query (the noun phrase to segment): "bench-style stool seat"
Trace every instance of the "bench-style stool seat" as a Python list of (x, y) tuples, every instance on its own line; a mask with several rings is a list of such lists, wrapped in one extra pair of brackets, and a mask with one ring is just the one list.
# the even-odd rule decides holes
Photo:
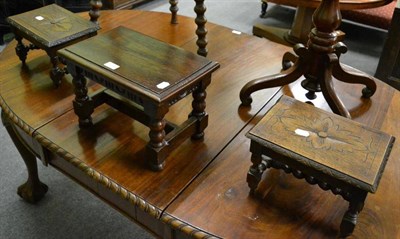
[[(160, 170), (164, 168), (165, 159), (174, 147), (179, 146), (177, 142), (190, 136), (194, 139), (202, 139), (208, 123), (208, 116), (205, 111), (206, 88), (211, 83), (211, 74), (218, 68), (219, 64), (180, 48), (160, 41), (124, 27), (118, 27), (106, 33), (78, 43), (63, 49), (57, 53), (66, 61), (68, 70), (73, 77), (73, 82), (75, 89), (74, 109), (79, 118), (79, 125), (86, 128), (92, 124), (91, 115), (95, 108), (101, 104), (106, 103), (150, 128), (149, 139), (147, 146), (147, 161), (154, 170)], [(171, 106), (191, 94), (193, 94), (192, 109), (187, 120), (179, 125), (165, 122), (164, 117)], [(86, 78), (94, 81), (104, 86), (106, 90), (89, 97), (87, 93)]]
[(260, 121), (257, 125), (247, 133), (247, 137), (251, 139), (251, 144), (250, 148), (252, 165), (248, 172), (247, 181), (252, 193), (256, 191), (262, 175), (265, 170), (270, 167), (284, 170), (287, 173), (291, 173), (297, 178), (304, 178), (309, 184), (317, 184), (324, 190), (330, 190), (335, 194), (340, 195), (349, 202), (349, 207), (342, 220), (340, 228), (340, 234), (345, 237), (352, 233), (357, 221), (358, 214), (362, 209), (368, 192), (375, 193), (382, 175), (394, 141), (394, 137), (346, 118), (327, 112), (305, 103), (300, 102), (284, 95)]
[[(99, 27), (96, 22), (98, 16), (92, 17), (92, 21), (87, 20), (55, 4), (53, 4), (27, 12), (12, 16), (7, 19), (15, 35), (17, 42), (16, 53), (24, 65), (25, 63), (28, 51), (34, 49), (41, 49), (45, 51), (50, 58), (52, 64), (52, 68), (50, 72), (50, 76), (55, 86), (59, 85), (63, 76), (65, 73), (64, 69), (59, 67), (59, 61), (56, 54), (57, 50), (90, 37), (96, 35)], [(23, 45), (23, 39), (28, 40), (31, 44), (27, 45)]]

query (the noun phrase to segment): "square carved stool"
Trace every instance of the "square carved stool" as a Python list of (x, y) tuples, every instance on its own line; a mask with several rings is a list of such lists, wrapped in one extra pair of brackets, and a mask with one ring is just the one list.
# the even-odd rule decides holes
[[(197, 139), (203, 138), (203, 132), (208, 123), (208, 116), (205, 111), (206, 87), (211, 83), (211, 74), (218, 68), (219, 64), (190, 52), (160, 41), (124, 27), (118, 27), (106, 33), (78, 43), (63, 49), (57, 53), (66, 61), (68, 71), (72, 74), (76, 97), (73, 103), (74, 109), (79, 118), (79, 127), (86, 127), (92, 125), (91, 115), (95, 107), (103, 103), (107, 103), (113, 107), (149, 127), (149, 141), (146, 148), (148, 162), (154, 171), (163, 169), (166, 157), (177, 145), (177, 141), (190, 137)], [(192, 109), (187, 120), (178, 126), (165, 121), (164, 117), (171, 106), (191, 93), (193, 94)], [(86, 77), (102, 85), (107, 89), (91, 97), (87, 96)]]
[(339, 194), (349, 202), (349, 207), (342, 220), (340, 227), (340, 237), (346, 237), (352, 233), (356, 224), (358, 215), (362, 209), (368, 192), (374, 193), (376, 191), (394, 141), (394, 137), (346, 118), (327, 112), (305, 103), (300, 102), (284, 95), (268, 112), (257, 125), (248, 132), (246, 136), (252, 140), (250, 148), (252, 165), (247, 173), (247, 181), (252, 193), (256, 190), (264, 171), (270, 167), (284, 170), (287, 173), (291, 173), (298, 179), (304, 178), (309, 184), (316, 184), (324, 190), (330, 190), (335, 194)]
[[(44, 7), (20, 14), (9, 17), (7, 20), (13, 31), (17, 40), (16, 53), (24, 65), (25, 63), (28, 51), (34, 49), (41, 49), (45, 51), (50, 58), (52, 64), (52, 68), (50, 72), (50, 77), (56, 87), (60, 84), (62, 78), (65, 73), (64, 69), (60, 68), (56, 52), (62, 48), (92, 36), (96, 35), (99, 28), (98, 24), (83, 18), (55, 4), (51, 4)], [(25, 46), (23, 43), (23, 39), (29, 40), (30, 44)]]

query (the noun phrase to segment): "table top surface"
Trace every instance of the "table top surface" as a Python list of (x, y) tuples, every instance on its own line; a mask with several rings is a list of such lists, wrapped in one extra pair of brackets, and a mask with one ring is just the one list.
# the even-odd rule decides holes
[(205, 75), (212, 72), (218, 68), (218, 64), (196, 54), (150, 37), (122, 26), (109, 31), (104, 34), (93, 37), (89, 39), (67, 47), (59, 51), (58, 55), (70, 62), (74, 62), (76, 65), (100, 74), (105, 71), (110, 74), (103, 73), (104, 77), (115, 82), (124, 88), (138, 92), (141, 89), (151, 93), (157, 96), (164, 96), (168, 92), (174, 91), (199, 80)]
[(374, 192), (385, 167), (387, 159), (392, 147), (394, 138), (390, 135), (354, 121), (325, 111), (305, 103), (296, 100), (290, 97), (283, 96), (247, 135), (252, 140), (282, 155), (287, 155), (300, 163), (324, 172), (357, 187), (370, 192)]
[[(168, 156), (168, 163), (162, 172), (153, 172), (147, 168), (143, 150), (147, 144), (148, 128), (105, 105), (96, 108), (93, 114), (94, 126), (84, 131), (80, 130), (71, 103), (74, 97), (71, 76), (67, 75), (59, 88), (55, 89), (48, 77), (50, 62), (43, 51), (33, 51), (24, 69), (14, 51), (15, 41), (9, 44), (0, 55), (0, 106), (15, 124), (19, 125), (21, 129), (50, 150), (50, 164), (59, 169), (65, 167), (69, 171), (76, 170), (87, 177), (80, 181), (88, 184), (96, 195), (102, 195), (104, 188), (109, 189), (113, 194), (105, 200), (109, 202), (116, 198), (135, 207), (119, 208), (136, 219), (161, 236), (164, 230), (145, 223), (146, 218), (155, 218), (162, 221), (162, 225), (197, 236), (218, 236), (228, 238), (260, 238), (268, 235), (272, 238), (289, 238), (295, 234), (299, 237), (336, 238), (340, 221), (348, 206), (344, 201), (289, 175), (273, 170), (264, 177), (258, 190), (259, 197), (250, 196), (246, 176), (250, 164), (250, 141), (245, 135), (262, 117), (283, 93), (305, 102), (305, 92), (298, 82), (282, 88), (267, 89), (254, 94), (251, 107), (240, 107), (239, 93), (244, 84), (252, 79), (280, 72), (282, 55), (290, 48), (244, 34), (236, 35), (228, 28), (208, 23), (208, 59), (221, 63), (221, 67), (213, 76), (213, 81), (207, 89), (206, 110), (210, 117), (203, 142), (185, 141)], [(354, 232), (354, 237), (367, 238), (396, 238), (400, 237), (399, 219), (400, 205), (399, 157), (400, 146), (396, 141), (377, 192), (369, 196)], [(130, 10), (126, 11), (103, 11), (100, 18), (101, 34), (121, 25), (192, 52), (197, 52), (195, 26), (192, 19), (180, 16), (178, 25), (170, 25), (170, 14)], [(400, 93), (387, 85), (378, 81), (378, 90), (370, 100), (361, 98), (361, 86), (338, 82), (336, 87), (343, 102), (350, 110), (354, 120), (393, 135), (400, 138), (398, 114), (400, 107)], [(188, 116), (180, 112), (190, 112), (189, 96), (170, 108), (167, 119), (173, 122), (184, 122)], [(314, 103), (318, 108), (330, 109), (320, 94)], [(89, 92), (101, 90), (101, 85), (89, 84)]]
[(100, 27), (98, 25), (71, 12), (55, 4), (51, 4), (31, 11), (12, 16), (7, 19), (10, 25), (27, 34), (34, 37), (34, 38), (47, 47), (53, 47), (78, 38), (97, 31)]

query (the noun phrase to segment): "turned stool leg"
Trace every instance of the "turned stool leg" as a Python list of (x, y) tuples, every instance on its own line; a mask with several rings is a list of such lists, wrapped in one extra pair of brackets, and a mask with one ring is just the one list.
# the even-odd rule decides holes
[(50, 72), (50, 77), (52, 80), (55, 87), (57, 87), (61, 84), (61, 80), (65, 73), (60, 67), (59, 69), (59, 61), (55, 51), (51, 51), (51, 50), (47, 52), (47, 53), (50, 58), (52, 64), (52, 68)]
[(348, 209), (343, 217), (340, 227), (340, 237), (344, 238), (352, 234), (356, 225), (358, 216), (359, 212), (360, 213), (364, 206), (364, 202), (367, 195), (367, 192), (361, 192), (359, 193), (349, 200), (349, 209)]
[(196, 35), (198, 36), (198, 41), (197, 39), (196, 43), (198, 47), (197, 54), (206, 57), (208, 53), (208, 51), (206, 47), (208, 43), (208, 41), (206, 37), (207, 33), (207, 30), (205, 26), (207, 20), (204, 14), (206, 10), (206, 8), (204, 4), (204, 0), (195, 0), (196, 4), (194, 10), (196, 14), (196, 17), (195, 22), (197, 25)]
[(23, 64), (25, 64), (27, 58), (27, 54), (29, 50), (23, 43), (22, 40), (23, 38), (20, 36), (16, 34), (15, 33), (15, 38), (17, 41), (17, 45), (15, 49), (17, 55)]
[(166, 123), (164, 119), (163, 118), (153, 119), (151, 120), (149, 125), (150, 131), (149, 133), (150, 141), (147, 146), (149, 154), (148, 155), (150, 166), (153, 170), (158, 171), (162, 170), (164, 168), (165, 164), (165, 156), (161, 151), (161, 150), (165, 145), (166, 147), (165, 134), (165, 127)]
[(195, 90), (192, 94), (193, 96), (192, 107), (192, 111), (189, 115), (189, 117), (195, 116), (198, 120), (197, 124), (196, 131), (192, 136), (192, 139), (203, 139), (204, 137), (204, 130), (207, 126), (208, 122), (207, 121), (208, 119), (203, 117), (207, 115), (206, 114), (205, 110), (206, 106), (206, 101), (205, 103), (206, 96), (206, 92), (204, 88), (200, 86), (199, 89)]
[(170, 0), (169, 3), (170, 3), (170, 7), (169, 9), (171, 13), (171, 24), (176, 24), (178, 23), (177, 18), (177, 13), (179, 9), (177, 5), (178, 3), (178, 1), (176, 0)]
[(30, 203), (35, 203), (42, 199), (48, 190), (48, 186), (43, 183), (39, 180), (37, 164), (37, 160), (35, 156), (31, 151), (19, 137), (16, 133), (9, 119), (5, 114), (3, 110), (1, 115), (2, 121), (14, 144), (21, 155), (27, 167), (28, 171), (28, 178), (25, 183), (18, 187), (18, 192), (17, 190), (18, 195), (26, 201)]
[(263, 171), (259, 166), (262, 162), (262, 158), (261, 154), (252, 153), (251, 159), (252, 165), (251, 165), (247, 174), (247, 180), (248, 185), (250, 188), (250, 192), (251, 194), (254, 193), (261, 179), (262, 173), (263, 173), (265, 169)]
[(79, 126), (82, 128), (87, 127), (92, 125), (92, 120), (91, 115), (94, 110), (94, 105), (92, 100), (87, 94), (88, 90), (86, 86), (86, 78), (76, 69), (68, 69), (73, 77), (73, 81), (72, 82), (74, 87), (75, 97), (73, 103), (74, 111), (79, 118)]
[(90, 2), (91, 8), (89, 12), (90, 20), (91, 21), (97, 24), (98, 24), (98, 19), (100, 16), (100, 10), (103, 4), (102, 5), (102, 1), (98, 0), (91, 0)]

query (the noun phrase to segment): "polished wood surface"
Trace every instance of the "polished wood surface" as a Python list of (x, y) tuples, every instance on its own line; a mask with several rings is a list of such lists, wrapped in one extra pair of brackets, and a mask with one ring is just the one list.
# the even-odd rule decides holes
[[(30, 149), (45, 162), (64, 173), (117, 209), (160, 237), (167, 238), (177, 238), (221, 236), (227, 238), (258, 238), (267, 236), (271, 238), (306, 237), (336, 237), (337, 226), (347, 207), (341, 200), (276, 172), (268, 175), (270, 183), (261, 188), (262, 199), (250, 198), (245, 176), (250, 165), (249, 141), (244, 135), (272, 105), (281, 94), (291, 95), (300, 100), (305, 101), (303, 89), (297, 84), (260, 91), (253, 95), (254, 102), (251, 107), (240, 107), (239, 91), (248, 80), (280, 71), (282, 54), (290, 49), (252, 36), (233, 34), (229, 29), (208, 23), (208, 59), (221, 63), (221, 68), (214, 74), (212, 83), (207, 89), (207, 111), (210, 116), (203, 143), (198, 144), (186, 139), (168, 158), (168, 163), (162, 172), (153, 172), (146, 167), (143, 152), (147, 139), (147, 128), (104, 104), (94, 111), (95, 127), (84, 131), (79, 129), (76, 117), (72, 109), (73, 91), (71, 83), (71, 76), (67, 75), (59, 88), (55, 90), (50, 81), (44, 81), (50, 62), (43, 52), (34, 51), (23, 69), (14, 52), (15, 42), (10, 43), (0, 55), (0, 105), (7, 121), (14, 125), (15, 131)], [(353, 235), (360, 238), (375, 238), (379, 237), (396, 238), (400, 236), (398, 225), (400, 183), (398, 179), (400, 166), (398, 158), (400, 154), (399, 146), (396, 142), (377, 193), (368, 198), (357, 227)], [(102, 11), (99, 34), (121, 25), (193, 52), (197, 51), (194, 19), (179, 17), (179, 24), (170, 24), (170, 14), (135, 11)], [(397, 116), (400, 105), (400, 94), (385, 84), (378, 82), (378, 90), (369, 102), (353, 92), (359, 92), (362, 87), (345, 85), (338, 82), (339, 94), (355, 120), (399, 137)], [(185, 99), (171, 107), (168, 119), (174, 122), (186, 121), (187, 115), (179, 113), (191, 107)], [(91, 93), (101, 90), (100, 85), (92, 84), (88, 87)], [(321, 99), (315, 106), (330, 110), (327, 103)]]

